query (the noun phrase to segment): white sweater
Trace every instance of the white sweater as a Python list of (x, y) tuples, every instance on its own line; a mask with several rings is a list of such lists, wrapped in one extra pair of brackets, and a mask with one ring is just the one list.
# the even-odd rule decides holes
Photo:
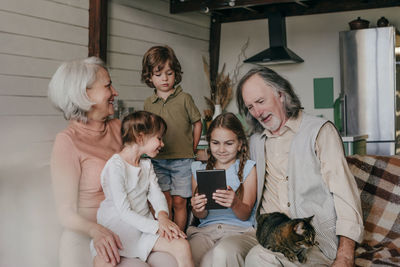
[(156, 218), (160, 211), (166, 211), (168, 214), (168, 208), (166, 200), (158, 184), (157, 178), (154, 172), (150, 159), (141, 159), (139, 168), (126, 163), (117, 153), (109, 159), (104, 168), (101, 175), (101, 182), (105, 195), (105, 199), (101, 204), (97, 214), (97, 221), (115, 233), (120, 237), (124, 250), (120, 251), (120, 255), (127, 257), (138, 257), (145, 262), (158, 237), (158, 221), (154, 219), (150, 211), (147, 199), (150, 203), (155, 211)]

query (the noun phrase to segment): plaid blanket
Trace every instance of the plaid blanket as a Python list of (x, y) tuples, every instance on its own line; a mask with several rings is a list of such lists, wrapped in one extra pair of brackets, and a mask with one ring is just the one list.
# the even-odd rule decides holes
[(358, 245), (355, 253), (356, 257), (355, 266), (400, 266), (400, 166), (400, 157), (396, 156), (387, 157), (366, 155), (366, 156), (355, 155), (346, 157), (350, 168), (354, 176), (360, 191), (360, 195), (365, 229), (363, 242)]

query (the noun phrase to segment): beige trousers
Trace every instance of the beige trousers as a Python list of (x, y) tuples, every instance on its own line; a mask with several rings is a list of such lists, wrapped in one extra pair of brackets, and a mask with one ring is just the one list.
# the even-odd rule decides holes
[[(90, 251), (89, 245), (91, 240), (88, 236), (69, 230), (64, 230), (61, 237), (59, 255), (60, 267), (89, 267), (93, 266), (93, 260)], [(170, 267), (178, 267), (177, 263), (174, 257), (168, 253), (160, 252), (152, 252), (149, 256), (146, 263), (137, 258), (127, 258), (121, 257), (121, 262), (116, 266), (121, 267), (162, 267), (166, 266)]]
[(251, 248), (257, 244), (254, 228), (245, 228), (223, 224), (214, 224), (209, 226), (199, 228), (197, 227), (189, 227), (187, 231), (188, 238), (191, 248), (194, 262), (196, 267), (243, 267), (244, 265), (246, 255)]
[(329, 259), (320, 251), (318, 247), (314, 246), (307, 254), (307, 259), (306, 263), (295, 262), (291, 262), (281, 253), (271, 251), (265, 248), (258, 244), (249, 251), (246, 258), (245, 263), (245, 267), (273, 266), (295, 267), (300, 266), (308, 266), (312, 267), (323, 266), (330, 266), (334, 262)]

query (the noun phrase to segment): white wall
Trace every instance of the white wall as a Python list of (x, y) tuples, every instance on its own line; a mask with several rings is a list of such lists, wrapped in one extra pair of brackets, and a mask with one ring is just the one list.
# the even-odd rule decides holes
[(0, 121), (1, 128), (0, 142), (0, 266), (49, 266), (57, 266), (57, 256), (60, 227), (56, 216), (49, 172), (49, 160), (52, 143), (55, 134), (66, 125), (60, 113), (52, 107), (46, 96), (49, 79), (61, 61), (73, 58), (86, 56), (88, 48), (88, 1), (78, 0), (63, 1), (59, 0), (1, 0), (0, 7)]
[[(357, 11), (333, 13), (314, 15), (290, 17), (286, 17), (287, 42), (290, 49), (304, 59), (304, 63), (297, 64), (279, 65), (272, 66), (270, 67), (285, 77), (291, 82), (300, 98), (306, 112), (317, 115), (322, 115), (328, 119), (333, 120), (333, 109), (314, 109), (313, 90), (313, 78), (333, 77), (334, 83), (334, 100), (339, 95), (340, 87), (339, 31), (349, 30), (348, 23), (359, 16), (363, 19), (370, 20), (370, 27), (376, 27), (376, 22), (381, 16), (385, 16), (391, 24), (400, 28), (400, 7), (393, 7), (391, 8), (386, 8)], [(226, 62), (228, 71), (232, 72), (234, 64), (236, 63), (236, 56), (240, 53), (240, 49), (249, 37), (250, 39), (248, 49), (245, 51), (247, 58), (269, 47), (268, 28), (268, 19), (251, 21), (230, 23), (222, 24), (222, 28), (220, 54), (220, 65)], [(241, 76), (249, 70), (253, 65), (251, 64), (245, 64), (241, 70)], [(237, 109), (236, 104), (233, 100), (227, 109), (236, 112)]]
[[(88, 53), (88, 16), (89, 0), (0, 0), (0, 9), (0, 179), (0, 266), (15, 267), (25, 266), (34, 267), (58, 267), (58, 247), (61, 230), (55, 211), (54, 199), (52, 194), (49, 164), (51, 149), (55, 135), (67, 125), (60, 112), (53, 108), (46, 96), (48, 82), (61, 62), (67, 60), (86, 57)], [(151, 46), (157, 44), (167, 44), (174, 48), (182, 64), (184, 73), (183, 84), (184, 89), (192, 94), (197, 102), (203, 102), (202, 96), (208, 94), (205, 77), (202, 70), (201, 55), (208, 55), (209, 18), (203, 15), (191, 14), (173, 16), (169, 14), (169, 5), (167, 0), (112, 0), (109, 7), (109, 34), (108, 55), (112, 79), (123, 100), (130, 106), (141, 109), (146, 96), (151, 95), (151, 90), (140, 83), (141, 56)]]
[(143, 54), (151, 47), (155, 45), (169, 45), (175, 52), (182, 66), (183, 74), (182, 86), (183, 90), (190, 93), (201, 111), (205, 108), (203, 96), (210, 94), (203, 68), (201, 55), (208, 57), (209, 23), (209, 17), (198, 13), (186, 13), (182, 15), (169, 15), (169, 1), (163, 0), (132, 1), (128, 0), (112, 0), (109, 7), (109, 27), (108, 60), (110, 67), (111, 76), (120, 95), (120, 99), (124, 100), (125, 104), (136, 109), (143, 109), (143, 101), (154, 92), (140, 81)]

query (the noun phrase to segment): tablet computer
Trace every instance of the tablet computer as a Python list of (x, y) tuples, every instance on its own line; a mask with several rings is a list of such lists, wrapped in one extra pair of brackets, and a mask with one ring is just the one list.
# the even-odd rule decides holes
[(226, 209), (227, 207), (222, 206), (215, 202), (213, 198), (212, 199), (212, 194), (218, 189), (227, 189), (226, 183), (226, 179), (225, 170), (216, 169), (214, 170), (197, 170), (196, 173), (197, 177), (198, 193), (201, 194), (205, 194), (207, 199), (206, 208), (207, 210), (212, 209)]

